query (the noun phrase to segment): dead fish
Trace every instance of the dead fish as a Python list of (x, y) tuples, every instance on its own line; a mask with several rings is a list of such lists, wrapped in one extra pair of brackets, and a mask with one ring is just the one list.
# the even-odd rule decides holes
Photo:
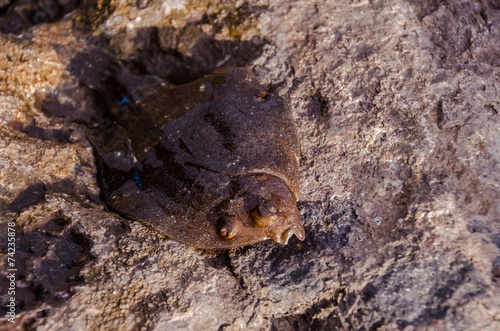
[(233, 69), (210, 74), (194, 82), (178, 86), (159, 85), (142, 92), (139, 101), (115, 107), (112, 112), (114, 127), (104, 137), (98, 149), (101, 186), (107, 206), (120, 214), (148, 225), (175, 240), (198, 248), (211, 249), (229, 249), (252, 244), (269, 239), (284, 245), (294, 235), (303, 241), (305, 234), (296, 204), (299, 197), (299, 179), (298, 166), (299, 144), (290, 112), (280, 99), (264, 91), (245, 71)]

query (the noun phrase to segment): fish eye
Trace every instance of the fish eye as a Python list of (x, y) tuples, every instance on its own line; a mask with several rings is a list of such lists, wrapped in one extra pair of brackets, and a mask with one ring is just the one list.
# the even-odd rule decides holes
[(236, 236), (243, 226), (240, 220), (234, 216), (225, 214), (218, 219), (217, 224), (217, 229), (218, 233), (223, 239), (228, 240), (232, 239)]
[(261, 201), (252, 213), (252, 218), (254, 222), (257, 226), (264, 226), (273, 222), (278, 218), (276, 207), (274, 205), (264, 201)]

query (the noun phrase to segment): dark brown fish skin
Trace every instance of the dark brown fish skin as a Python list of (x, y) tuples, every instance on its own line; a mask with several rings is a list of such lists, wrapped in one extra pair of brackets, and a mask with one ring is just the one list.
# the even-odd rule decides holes
[(189, 84), (174, 87), (157, 86), (143, 93), (141, 101), (129, 106), (126, 112), (116, 111), (116, 128), (105, 137), (99, 149), (101, 164), (101, 182), (107, 204), (120, 214), (147, 224), (171, 238), (198, 248), (213, 249), (228, 249), (247, 245), (270, 239), (283, 244), (294, 234), (303, 241), (304, 234), (296, 204), (299, 193), (298, 161), (299, 144), (290, 112), (278, 98), (266, 93), (241, 70), (208, 75)]

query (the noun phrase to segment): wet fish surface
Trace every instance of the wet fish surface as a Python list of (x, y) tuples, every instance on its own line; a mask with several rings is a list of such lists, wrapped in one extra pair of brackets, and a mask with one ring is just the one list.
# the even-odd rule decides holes
[(269, 239), (285, 245), (293, 234), (302, 241), (305, 236), (296, 203), (299, 197), (299, 178), (298, 167), (299, 145), (291, 113), (280, 99), (268, 93), (246, 74), (234, 69), (207, 75), (193, 82), (177, 86), (157, 85), (142, 92), (139, 101), (117, 105), (109, 114), (114, 125), (103, 136), (98, 146), (100, 181), (104, 199), (110, 208), (120, 214), (148, 225), (173, 239), (197, 248), (212, 249), (229, 249), (252, 244)]

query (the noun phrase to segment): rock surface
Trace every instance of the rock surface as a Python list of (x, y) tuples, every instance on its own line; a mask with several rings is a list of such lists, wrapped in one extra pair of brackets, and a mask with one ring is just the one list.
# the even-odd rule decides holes
[[(1, 27), (14, 11), (18, 19), (26, 6), (48, 20), (23, 20), (0, 36), (0, 227), (2, 252), (7, 252), (7, 221), (16, 222), (17, 312), (15, 325), (2, 318), (2, 329), (73, 330), (117, 329), (124, 330), (249, 330), (389, 329), (498, 330), (500, 326), (500, 5), (495, 1), (283, 1), (205, 1), (159, 0), (128, 2), (99, 0), (88, 2), (67, 1), (58, 5), (58, 11), (47, 12), (53, 2), (0, 3), (4, 11), (0, 20)], [(108, 211), (100, 199), (91, 139), (102, 128), (106, 110), (124, 96), (162, 80), (180, 84), (222, 65), (250, 66), (261, 82), (287, 101), (295, 117), (302, 149), (300, 210), (307, 238), (303, 244), (296, 240), (285, 246), (267, 242), (227, 252), (195, 250)], [(0, 313), (6, 312), (8, 278), (1, 272)], [(7, 255), (2, 253), (2, 270), (7, 270)]]

